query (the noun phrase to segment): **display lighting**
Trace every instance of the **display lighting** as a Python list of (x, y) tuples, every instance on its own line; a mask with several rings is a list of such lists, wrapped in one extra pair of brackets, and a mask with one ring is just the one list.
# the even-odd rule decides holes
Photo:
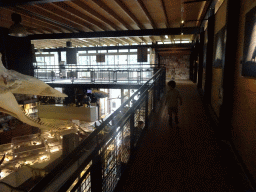
[(52, 153), (56, 152), (60, 150), (57, 146), (56, 148), (50, 149), (51, 154)]
[(42, 157), (41, 155), (40, 160), (44, 161), (42, 160), (47, 160), (49, 158), (45, 155), (43, 156)]

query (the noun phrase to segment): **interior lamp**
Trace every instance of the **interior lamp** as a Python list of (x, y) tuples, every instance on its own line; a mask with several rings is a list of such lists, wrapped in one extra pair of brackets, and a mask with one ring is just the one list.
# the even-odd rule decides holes
[(28, 36), (28, 33), (23, 25), (20, 24), (22, 20), (21, 21), (21, 17), (20, 15), (16, 13), (12, 13), (11, 17), (13, 22), (14, 22), (13, 26), (12, 24), (9, 30), (9, 35), (11, 36), (20, 37), (24, 37)]

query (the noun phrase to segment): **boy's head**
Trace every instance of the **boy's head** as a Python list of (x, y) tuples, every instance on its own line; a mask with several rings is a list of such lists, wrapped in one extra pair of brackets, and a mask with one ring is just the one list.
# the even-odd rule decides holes
[(168, 82), (168, 86), (172, 87), (170, 88), (175, 88), (176, 86), (176, 82), (172, 80)]

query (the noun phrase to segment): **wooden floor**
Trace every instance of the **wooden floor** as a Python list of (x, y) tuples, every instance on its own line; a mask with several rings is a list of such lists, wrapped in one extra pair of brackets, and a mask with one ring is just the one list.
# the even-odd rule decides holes
[(196, 89), (196, 85), (191, 82), (185, 81), (177, 82), (177, 86), (183, 98), (183, 104), (180, 108), (180, 123), (172, 127), (168, 126), (167, 108), (164, 106), (154, 115), (153, 120), (141, 143), (131, 164), (124, 175), (121, 179), (115, 192), (129, 192), (134, 191), (142, 192), (157, 191), (162, 192), (166, 191), (177, 192), (187, 192), (191, 191), (200, 192), (252, 191), (248, 185), (245, 177), (241, 173), (233, 158), (225, 156), (225, 152), (221, 146), (220, 142), (216, 138), (214, 127), (210, 119), (207, 115), (204, 107)]

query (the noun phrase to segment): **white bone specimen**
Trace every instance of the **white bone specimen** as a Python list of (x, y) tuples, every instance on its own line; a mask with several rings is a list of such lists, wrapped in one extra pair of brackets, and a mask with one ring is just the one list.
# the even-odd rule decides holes
[(35, 119), (24, 114), (24, 113), (19, 106), (13, 94), (13, 93), (22, 94), (26, 94), (44, 96), (63, 97), (67, 97), (67, 95), (61, 93), (40, 80), (31, 76), (25, 75), (12, 70), (8, 70), (3, 66), (2, 61), (2, 56), (0, 53), (0, 111), (11, 115), (25, 123), (43, 129), (50, 129), (53, 127)]

